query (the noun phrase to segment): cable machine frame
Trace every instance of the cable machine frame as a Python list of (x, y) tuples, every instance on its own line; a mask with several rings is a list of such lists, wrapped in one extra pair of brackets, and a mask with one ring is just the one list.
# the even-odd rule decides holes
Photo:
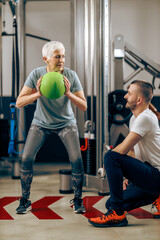
[[(86, 65), (80, 67), (81, 72), (79, 72), (79, 62), (84, 60), (84, 64), (86, 64), (88, 60), (86, 57), (89, 52), (90, 56), (91, 66), (90, 72), (92, 83), (96, 84), (92, 87), (92, 94), (96, 93), (96, 165), (96, 176), (85, 174), (84, 186), (93, 188), (102, 189), (101, 185), (102, 181), (97, 181), (99, 178), (98, 170), (103, 167), (103, 159), (104, 155), (107, 150), (107, 146), (109, 141), (108, 132), (108, 84), (110, 77), (110, 51), (111, 47), (110, 38), (110, 0), (80, 0), (82, 1), (74, 0), (67, 0), (70, 1), (71, 11), (71, 43), (73, 47), (71, 63), (72, 67), (80, 76), (80, 78), (84, 87), (84, 93), (86, 90), (87, 86), (87, 81), (88, 75)], [(28, 1), (40, 1), (34, 0), (21, 0), (17, 5), (16, 13), (18, 26), (18, 37), (20, 72), (20, 82), (19, 86), (22, 87), (25, 81), (25, 35), (27, 35), (25, 32), (25, 3)], [(82, 21), (88, 17), (89, 17), (90, 22), (94, 16), (94, 23), (88, 22), (93, 25), (90, 27), (93, 29), (94, 24), (98, 25), (97, 29), (94, 33), (94, 45), (90, 51), (88, 52), (87, 46), (89, 46), (85, 37), (85, 31), (91, 30), (85, 25), (85, 30)], [(79, 116), (83, 123), (87, 118), (84, 114), (80, 113), (76, 108), (76, 118)], [(88, 13), (85, 10), (86, 4), (90, 8), (90, 16), (87, 16)], [(79, 46), (78, 45), (79, 42), (81, 42), (83, 47), (82, 52), (78, 51)], [(24, 114), (21, 110), (20, 122), (24, 122)], [(93, 121), (93, 100), (92, 98), (92, 102), (91, 117), (91, 121)], [(90, 41), (93, 34), (90, 31)], [(84, 131), (84, 125), (80, 128)], [(79, 9), (84, 10), (80, 12)], [(106, 178), (104, 182), (107, 182)]]

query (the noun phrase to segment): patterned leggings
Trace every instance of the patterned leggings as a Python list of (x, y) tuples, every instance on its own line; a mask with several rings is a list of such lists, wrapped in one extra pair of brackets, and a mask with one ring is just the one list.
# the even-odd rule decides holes
[[(22, 197), (28, 199), (30, 195), (30, 190), (33, 177), (33, 164), (37, 153), (43, 145), (50, 134), (56, 133), (60, 138), (62, 141), (68, 153), (70, 162), (72, 167), (72, 175), (78, 180), (80, 187), (78, 185), (79, 192), (79, 196), (81, 196), (83, 177), (84, 172), (83, 165), (80, 148), (79, 137), (78, 130), (76, 125), (70, 125), (60, 129), (53, 130), (40, 127), (34, 124), (32, 124), (29, 131), (25, 145), (24, 150), (22, 157), (21, 170), (21, 179), (22, 193)], [(55, 147), (57, 146), (53, 146), (53, 148)]]

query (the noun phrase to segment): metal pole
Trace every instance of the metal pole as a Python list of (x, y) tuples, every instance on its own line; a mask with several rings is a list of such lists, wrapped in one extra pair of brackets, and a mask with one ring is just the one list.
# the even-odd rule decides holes
[(95, 8), (95, 2), (92, 0), (91, 0), (90, 13), (90, 46), (91, 50), (90, 56), (91, 72), (91, 116), (92, 128), (92, 132), (94, 132), (94, 90), (95, 86), (94, 82), (95, 78), (94, 71), (96, 65), (94, 65), (95, 63), (94, 58), (95, 60), (95, 37), (96, 39), (95, 34), (95, 16), (96, 16), (95, 13), (96, 9)]
[(103, 31), (102, 30), (102, 22), (103, 18), (102, 13), (103, 8), (102, 1), (97, 1), (97, 4), (96, 9), (98, 9), (96, 16), (96, 19), (98, 24), (97, 29), (96, 46), (97, 49), (96, 54), (96, 63), (97, 61), (96, 67), (97, 65), (96, 74), (96, 79), (97, 77), (96, 84), (97, 82), (96, 91), (96, 164), (96, 169), (97, 171), (100, 166), (101, 168), (101, 164), (102, 158), (101, 160), (102, 150), (102, 124), (103, 126), (102, 119), (102, 100), (101, 102), (102, 94), (102, 69), (103, 59), (102, 38), (103, 40), (102, 35)]
[[(3, 104), (2, 100), (3, 92), (3, 86), (2, 71), (2, 34), (0, 36), (0, 118), (3, 118), (4, 117), (3, 112)], [(0, 32), (2, 33), (2, 3), (0, 3)]]
[[(72, 3), (74, 7), (74, 69), (78, 75), (82, 84), (83, 88), (85, 88), (85, 79), (84, 70), (85, 72), (84, 56), (85, 52), (84, 41), (85, 36), (84, 35), (84, 6), (85, 0), (80, 0), (82, 1), (76, 0), (72, 0)], [(76, 109), (76, 117), (79, 130), (80, 137), (83, 137), (84, 135), (84, 122), (85, 114), (87, 114), (83, 112), (78, 109)]]
[(19, 60), (20, 78), (20, 87), (19, 91), (21, 89), (24, 83), (25, 79), (25, 2), (24, 0), (20, 0), (17, 5), (17, 16), (18, 34), (18, 40), (19, 56)]
[[(25, 0), (20, 0), (17, 5), (17, 21), (18, 39), (19, 59), (19, 70), (20, 68), (19, 78), (20, 82), (19, 83), (19, 87), (18, 92), (20, 91), (24, 84), (25, 80)], [(25, 115), (24, 108), (21, 108), (20, 113), (20, 119), (21, 129), (19, 129), (18, 136), (19, 140), (23, 139), (24, 137), (22, 133), (22, 129), (23, 129), (24, 132), (26, 132), (25, 125), (26, 127), (25, 120)], [(21, 151), (23, 147), (20, 145), (18, 148), (19, 152)]]
[[(103, 29), (103, 39), (104, 53), (103, 57), (104, 61), (103, 69), (104, 89), (104, 99), (103, 97), (104, 105), (104, 144), (107, 145), (109, 144), (109, 140), (108, 123), (108, 97), (109, 87), (109, 83), (111, 79), (111, 38), (111, 0), (104, 0), (104, 11), (103, 22), (104, 20)], [(103, 152), (104, 154), (105, 150), (103, 147)]]
[(97, 122), (96, 130), (97, 150), (97, 169), (103, 166), (103, 159), (105, 151), (105, 145), (108, 144), (109, 140), (108, 127), (108, 84), (109, 78), (110, 64), (109, 66), (110, 52), (110, 22), (109, 24), (110, 16), (110, 0), (102, 0), (104, 1), (100, 1), (100, 7), (99, 24), (100, 22), (99, 31), (99, 79), (97, 82), (97, 118), (96, 122)]

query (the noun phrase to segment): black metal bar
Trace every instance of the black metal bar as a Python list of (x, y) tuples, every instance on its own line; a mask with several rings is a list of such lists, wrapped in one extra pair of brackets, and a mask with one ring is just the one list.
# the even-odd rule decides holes
[(15, 14), (15, 7), (10, 0), (9, 3), (8, 1), (13, 17)]
[(28, 33), (24, 34), (29, 37), (31, 37), (42, 40), (47, 41), (52, 41), (49, 39), (37, 36), (32, 34), (26, 34)]
[[(31, 37), (41, 40), (48, 41), (52, 41), (49, 39), (41, 37), (31, 34), (25, 34), (25, 36)], [(4, 36), (15, 36), (15, 34), (14, 33), (10, 34), (6, 33), (7, 32), (2, 32), (1, 35)]]
[(15, 144), (24, 144), (26, 142), (23, 140), (19, 141), (15, 141)]
[(15, 36), (15, 34), (9, 34), (5, 32), (3, 32), (2, 31), (1, 36)]

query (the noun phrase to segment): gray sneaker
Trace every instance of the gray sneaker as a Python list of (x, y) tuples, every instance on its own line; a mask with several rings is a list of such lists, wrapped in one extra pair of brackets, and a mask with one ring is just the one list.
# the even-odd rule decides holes
[(76, 197), (69, 202), (72, 204), (73, 204), (73, 208), (75, 213), (85, 213), (86, 211), (86, 210), (83, 204), (83, 200), (80, 198), (76, 198)]
[(19, 214), (24, 214), (28, 212), (28, 211), (32, 209), (31, 206), (31, 201), (23, 198), (21, 198), (20, 201), (20, 203), (17, 209), (16, 208), (16, 213)]

